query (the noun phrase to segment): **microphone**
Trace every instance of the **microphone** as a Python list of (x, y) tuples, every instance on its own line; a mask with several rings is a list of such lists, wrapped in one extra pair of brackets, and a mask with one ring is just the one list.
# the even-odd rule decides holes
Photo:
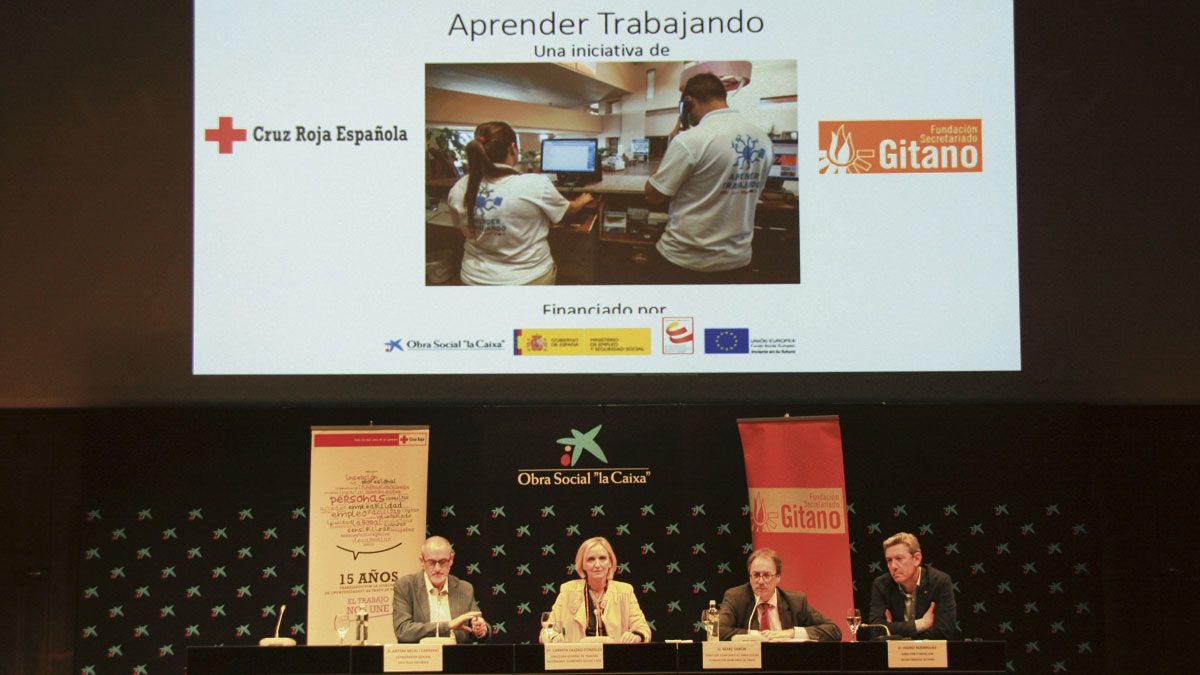
[(287, 637), (280, 638), (279, 634), (281, 627), (283, 615), (286, 610), (286, 605), (281, 605), (276, 627), (274, 637), (263, 638), (259, 642), (259, 646), (266, 647), (289, 646), (295, 646), (297, 643), (293, 638)]
[(732, 635), (731, 640), (736, 642), (751, 641), (761, 642), (765, 640), (761, 634), (761, 624), (759, 631), (752, 633), (750, 626), (753, 622), (758, 606), (763, 603), (755, 594), (755, 602), (750, 613), (747, 623), (747, 633)]
[[(612, 638), (607, 635), (602, 623), (603, 619), (602, 615), (605, 607), (606, 602), (607, 585), (600, 598), (593, 603), (594, 610), (593, 610), (596, 626), (594, 635), (587, 634), (585, 624), (585, 632), (581, 642), (611, 642)], [(586, 583), (583, 589), (583, 599), (584, 605), (580, 608), (585, 610), (590, 597), (590, 591)]]
[[(754, 620), (758, 606), (763, 602), (755, 594), (755, 602), (749, 615), (749, 618), (747, 624), (747, 631), (753, 630), (750, 627)], [(759, 630), (761, 633), (762, 627), (760, 624)]]
[(884, 623), (864, 623), (859, 626), (860, 631), (864, 628), (884, 628), (885, 634), (872, 638), (872, 641), (905, 640), (910, 639), (904, 636), (892, 635), (888, 626)]

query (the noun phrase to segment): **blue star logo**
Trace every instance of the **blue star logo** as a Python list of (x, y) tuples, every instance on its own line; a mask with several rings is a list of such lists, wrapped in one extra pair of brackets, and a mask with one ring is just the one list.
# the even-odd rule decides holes
[(757, 162), (761, 160), (765, 157), (766, 152), (765, 148), (761, 147), (758, 139), (748, 135), (744, 137), (739, 134), (731, 144), (736, 156), (736, 164), (738, 168), (748, 170)]
[(503, 198), (498, 196), (494, 196), (494, 192), (491, 187), (483, 186), (480, 189), (475, 201), (475, 210), (477, 216), (482, 216), (488, 211), (494, 210), (501, 205)]

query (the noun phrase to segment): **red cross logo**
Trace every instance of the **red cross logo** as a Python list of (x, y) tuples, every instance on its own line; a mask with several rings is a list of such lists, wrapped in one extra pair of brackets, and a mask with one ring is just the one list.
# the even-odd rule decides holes
[(232, 154), (234, 141), (247, 141), (247, 129), (238, 129), (233, 127), (232, 117), (221, 116), (219, 120), (218, 128), (205, 130), (205, 141), (210, 142), (218, 142), (219, 154)]

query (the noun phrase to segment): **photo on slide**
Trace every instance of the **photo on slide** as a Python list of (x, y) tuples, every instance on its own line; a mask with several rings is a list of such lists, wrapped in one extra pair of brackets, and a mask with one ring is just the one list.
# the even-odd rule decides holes
[(484, 63), (427, 63), (425, 69), (426, 286), (730, 284), (799, 284), (800, 276), (797, 75), (796, 60)]

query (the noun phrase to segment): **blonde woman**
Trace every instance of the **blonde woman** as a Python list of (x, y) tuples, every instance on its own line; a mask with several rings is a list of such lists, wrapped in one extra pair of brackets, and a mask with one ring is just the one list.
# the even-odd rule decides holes
[[(581, 579), (568, 581), (561, 586), (551, 612), (555, 624), (560, 627), (553, 641), (579, 641), (586, 637), (597, 636), (624, 643), (642, 643), (650, 641), (651, 631), (637, 600), (633, 585), (612, 579), (619, 563), (611, 545), (604, 537), (594, 537), (583, 542), (577, 551), (575, 569)], [(539, 633), (539, 642), (544, 641), (544, 633)]]

